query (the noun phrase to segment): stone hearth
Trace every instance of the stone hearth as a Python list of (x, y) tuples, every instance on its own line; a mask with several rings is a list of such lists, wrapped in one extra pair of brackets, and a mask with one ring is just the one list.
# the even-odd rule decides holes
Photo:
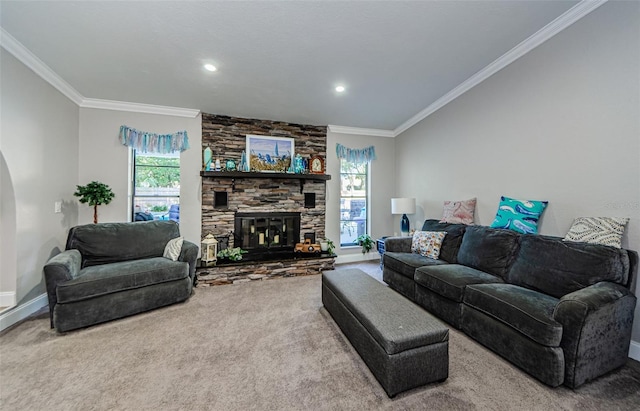
[(315, 258), (305, 258), (286, 260), (263, 262), (240, 262), (237, 264), (228, 264), (198, 269), (198, 287), (205, 287), (228, 284), (234, 284), (259, 280), (265, 280), (286, 277), (302, 276), (318, 274), (323, 271), (334, 269), (334, 257), (326, 255)]

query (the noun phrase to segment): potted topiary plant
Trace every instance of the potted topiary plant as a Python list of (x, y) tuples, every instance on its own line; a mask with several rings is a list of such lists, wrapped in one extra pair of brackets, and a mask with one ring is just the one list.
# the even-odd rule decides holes
[(362, 252), (363, 254), (367, 253), (373, 248), (374, 244), (374, 242), (371, 237), (367, 234), (363, 234), (359, 236), (358, 236), (355, 242), (362, 247)]
[(320, 241), (321, 249), (323, 252), (327, 252), (328, 254), (333, 255), (335, 249), (335, 245), (332, 240), (328, 238), (325, 238)]
[(74, 191), (74, 196), (80, 197), (79, 201), (82, 203), (88, 203), (88, 205), (94, 207), (94, 223), (98, 223), (98, 218), (97, 207), (100, 205), (108, 205), (115, 196), (109, 186), (103, 183), (95, 181), (93, 181), (85, 186), (78, 185), (75, 193)]

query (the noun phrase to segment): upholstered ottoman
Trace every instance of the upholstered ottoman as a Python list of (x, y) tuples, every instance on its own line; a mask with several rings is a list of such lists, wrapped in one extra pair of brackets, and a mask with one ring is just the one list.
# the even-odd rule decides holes
[(322, 273), (322, 300), (325, 307), (387, 393), (390, 398), (403, 391), (437, 381), (444, 381), (448, 376), (448, 328), (439, 320), (409, 300), (358, 269), (350, 269), (326, 272)]

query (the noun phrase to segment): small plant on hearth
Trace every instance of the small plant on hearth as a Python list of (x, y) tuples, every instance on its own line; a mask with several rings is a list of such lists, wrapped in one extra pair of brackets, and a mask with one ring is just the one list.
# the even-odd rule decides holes
[(329, 238), (325, 238), (321, 240), (320, 241), (321, 248), (323, 252), (327, 252), (328, 254), (333, 255), (334, 254), (335, 246), (334, 242), (330, 239)]
[(242, 254), (246, 254), (248, 252), (244, 250), (243, 251), (240, 247), (236, 247), (234, 248), (227, 248), (222, 250), (218, 252), (217, 257), (220, 258), (224, 258), (228, 259), (232, 261), (237, 261), (242, 260)]
[(363, 234), (359, 236), (358, 236), (354, 243), (356, 243), (362, 247), (362, 252), (363, 254), (367, 253), (373, 248), (374, 244), (374, 242), (371, 237), (367, 234)]
[(334, 254), (335, 246), (334, 242), (330, 239), (326, 238), (327, 246), (328, 244), (327, 250), (329, 254)]

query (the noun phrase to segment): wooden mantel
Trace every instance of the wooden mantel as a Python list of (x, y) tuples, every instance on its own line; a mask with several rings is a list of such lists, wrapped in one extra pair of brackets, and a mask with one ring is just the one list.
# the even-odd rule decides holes
[(294, 180), (296, 179), (300, 181), (300, 192), (303, 193), (304, 182), (308, 180), (315, 181), (326, 181), (331, 179), (331, 175), (323, 174), (311, 174), (281, 173), (259, 172), (224, 171), (201, 171), (200, 173), (201, 177), (214, 178), (218, 179), (223, 178), (228, 178), (232, 179), (232, 186), (235, 190), (235, 179), (241, 178), (244, 179), (252, 178), (265, 179), (290, 179)]

